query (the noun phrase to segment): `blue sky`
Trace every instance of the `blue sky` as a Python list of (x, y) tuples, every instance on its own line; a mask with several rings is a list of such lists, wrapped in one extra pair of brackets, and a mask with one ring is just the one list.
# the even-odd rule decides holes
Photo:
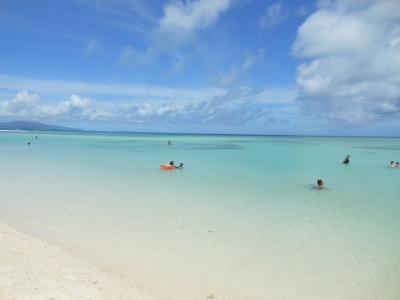
[(146, 1), (142, 0), (86, 0), (56, 1), (2, 0), (0, 6), (0, 121), (31, 120), (98, 130), (161, 131), (227, 133), (353, 135), (400, 135), (400, 6), (398, 1), (341, 0), (333, 1), (189, 0)]

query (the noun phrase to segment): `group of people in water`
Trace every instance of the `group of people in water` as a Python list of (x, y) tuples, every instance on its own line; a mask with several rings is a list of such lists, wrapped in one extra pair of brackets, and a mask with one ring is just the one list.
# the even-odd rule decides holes
[[(32, 144), (31, 143), (29, 140), (27, 143), (28, 146)], [(35, 136), (36, 141), (38, 138), (38, 136)]]
[[(325, 188), (324, 183), (322, 179), (318, 179), (316, 185), (314, 185), (314, 188), (321, 189)], [(389, 166), (392, 168), (400, 168), (400, 164), (399, 162), (391, 161)], [(349, 163), (350, 165), (350, 155), (347, 155), (343, 161), (342, 160), (342, 164), (348, 165)]]
[[(322, 179), (318, 179), (316, 184), (312, 187), (319, 189), (324, 189), (325, 187), (324, 182)], [(170, 161), (169, 166), (171, 166), (171, 169), (182, 169), (184, 164), (182, 163), (181, 163), (178, 165), (179, 166), (175, 165), (174, 161)], [(390, 163), (390, 167), (393, 168), (400, 168), (400, 164), (399, 162), (391, 161)], [(350, 155), (346, 155), (345, 159), (342, 162), (342, 164), (347, 165), (349, 165), (351, 156)], [(172, 145), (172, 143), (169, 139), (168, 141), (168, 145)]]
[[(325, 188), (324, 183), (322, 179), (318, 179), (316, 185), (314, 185), (314, 188), (321, 189)], [(346, 155), (345, 159), (342, 161), (342, 165), (343, 164), (347, 165), (350, 164), (350, 155)]]

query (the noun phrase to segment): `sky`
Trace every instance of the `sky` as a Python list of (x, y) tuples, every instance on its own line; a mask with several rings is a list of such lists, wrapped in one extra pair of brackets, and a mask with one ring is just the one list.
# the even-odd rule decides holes
[(259, 134), (400, 136), (400, 0), (322, 0), (296, 1), (240, 0), (58, 0), (0, 0), (0, 121), (28, 120), (92, 130)]

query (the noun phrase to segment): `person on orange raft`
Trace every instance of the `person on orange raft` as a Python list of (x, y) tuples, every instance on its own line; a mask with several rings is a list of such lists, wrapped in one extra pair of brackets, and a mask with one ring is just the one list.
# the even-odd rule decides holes
[(169, 165), (174, 167), (175, 169), (179, 169), (183, 168), (183, 165), (185, 164), (181, 163), (177, 166), (174, 164), (174, 161), (170, 161)]

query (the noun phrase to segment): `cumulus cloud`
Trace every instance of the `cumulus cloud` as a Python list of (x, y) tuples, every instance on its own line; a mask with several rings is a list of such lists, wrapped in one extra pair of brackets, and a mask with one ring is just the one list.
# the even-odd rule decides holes
[(29, 93), (26, 91), (22, 91), (17, 93), (15, 97), (9, 101), (7, 101), (0, 103), (0, 110), (4, 116), (10, 115), (25, 116), (31, 114), (35, 110), (37, 106), (40, 101), (40, 96), (36, 94)]
[(252, 89), (242, 88), (231, 90), (221, 96), (217, 96), (209, 100), (198, 102), (189, 102), (184, 104), (170, 103), (163, 103), (160, 105), (153, 105), (148, 103), (142, 104), (123, 104), (118, 107), (118, 113), (113, 115), (118, 115), (119, 119), (128, 122), (144, 123), (169, 124), (223, 125), (237, 126), (249, 123), (267, 123), (277, 120), (270, 114), (270, 110), (267, 106), (254, 102), (255, 96), (258, 92)]
[[(153, 113), (145, 116), (153, 120), (154, 116), (154, 112), (158, 115), (157, 122), (177, 123), (182, 124), (226, 125), (235, 126), (240, 126), (254, 123), (265, 124), (273, 122), (280, 122), (284, 120), (287, 108), (292, 108), (296, 106), (294, 102), (296, 95), (289, 89), (285, 87), (281, 89), (273, 88), (260, 89), (243, 87), (227, 90), (224, 94), (216, 96), (209, 100), (193, 103), (193, 102), (182, 105), (166, 104), (162, 106), (162, 110), (153, 110)], [(286, 104), (285, 106), (277, 107), (280, 104)]]
[(309, 16), (303, 24), (299, 27), (296, 40), (293, 45), (293, 53), (307, 61), (298, 67), (297, 74), (297, 82), (300, 89), (300, 98), (303, 102), (303, 108), (305, 112), (324, 116), (333, 121), (344, 123), (357, 124), (399, 116), (400, 111), (400, 12), (398, 0), (372, 1), (355, 1), (320, 1), (318, 10)]
[(106, 101), (94, 102), (89, 99), (74, 95), (70, 96), (65, 102), (44, 101), (39, 95), (24, 91), (18, 92), (12, 100), (0, 101), (0, 119), (23, 119), (47, 121), (71, 121), (86, 120), (125, 123), (185, 125), (185, 124), (208, 125), (220, 125), (239, 126), (252, 123), (263, 124), (280, 121), (284, 118), (275, 108), (272, 115), (270, 104), (287, 103), (289, 95), (284, 93), (279, 94), (277, 90), (242, 88), (236, 88), (227, 91), (223, 94), (201, 101), (188, 101), (183, 103), (179, 102), (169, 101), (158, 103), (142, 101)]
[(8, 101), (4, 101), (0, 102), (0, 117), (5, 118), (31, 119), (62, 120), (84, 119), (91, 120), (96, 118), (97, 116), (96, 110), (92, 107), (90, 99), (82, 98), (76, 95), (72, 95), (68, 100), (60, 102), (45, 102), (39, 95), (26, 91), (22, 91), (17, 93), (15, 97)]
[(266, 13), (263, 15), (259, 21), (259, 27), (263, 29), (271, 27), (277, 25), (286, 19), (288, 16), (287, 12), (286, 12), (283, 7), (280, 3), (276, 3), (267, 7)]

